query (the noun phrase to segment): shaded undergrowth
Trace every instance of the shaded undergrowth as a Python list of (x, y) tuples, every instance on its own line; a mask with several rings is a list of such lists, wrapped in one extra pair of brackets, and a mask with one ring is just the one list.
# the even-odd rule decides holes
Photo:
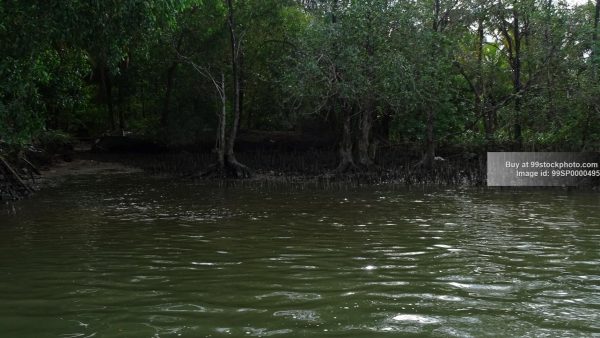
[[(309, 183), (326, 185), (335, 184), (386, 184), (419, 185), (478, 186), (485, 184), (485, 156), (477, 155), (473, 153), (457, 153), (439, 157), (432, 169), (425, 169), (417, 165), (420, 156), (401, 149), (388, 148), (381, 151), (376, 158), (376, 164), (368, 170), (341, 174), (336, 174), (337, 158), (335, 151), (321, 149), (294, 151), (260, 150), (237, 152), (237, 159), (256, 172), (251, 181), (269, 181), (275, 183)], [(208, 170), (215, 160), (215, 154), (208, 152), (170, 151), (152, 154), (132, 153), (82, 153), (80, 157), (102, 161), (114, 161), (140, 168), (152, 175), (169, 175), (185, 178), (201, 178), (199, 174)]]

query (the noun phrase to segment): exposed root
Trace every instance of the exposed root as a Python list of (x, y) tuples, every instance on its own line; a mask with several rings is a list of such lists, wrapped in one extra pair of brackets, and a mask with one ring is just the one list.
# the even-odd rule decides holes
[(445, 159), (439, 156), (430, 157), (426, 153), (423, 157), (419, 162), (414, 165), (414, 168), (429, 170), (431, 170), (437, 167), (445, 161), (447, 161)]
[(363, 172), (370, 172), (377, 171), (381, 169), (375, 162), (369, 159), (370, 160), (366, 161), (359, 162), (358, 167), (359, 170)]
[(27, 195), (35, 191), (32, 187), (23, 180), (17, 172), (4, 158), (5, 157), (0, 156), (0, 200), (2, 197), (2, 193), (12, 196), (12, 199), (18, 199), (23, 196)]
[(357, 174), (362, 174), (379, 170), (380, 168), (374, 161), (370, 160), (364, 161), (358, 163), (358, 164), (353, 161), (342, 161), (334, 171), (334, 174), (338, 175)]
[(254, 175), (251, 169), (234, 159), (225, 161), (222, 165), (220, 163), (216, 163), (210, 166), (201, 176), (207, 178), (226, 178), (243, 179), (250, 178)]
[(334, 171), (334, 174), (338, 175), (351, 174), (355, 173), (360, 171), (360, 168), (352, 161), (342, 161)]
[(23, 156), (19, 158), (22, 161), (29, 167), (32, 172), (39, 176), (41, 176), (42, 175), (38, 168), (34, 165), (28, 160)]

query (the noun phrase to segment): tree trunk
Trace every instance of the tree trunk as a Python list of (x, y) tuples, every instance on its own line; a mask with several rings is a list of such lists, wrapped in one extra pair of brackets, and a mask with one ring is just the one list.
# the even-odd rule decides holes
[[(362, 169), (367, 169), (372, 166), (373, 161), (370, 155), (370, 145), (372, 134), (373, 117), (375, 108), (375, 99), (372, 91), (368, 91), (365, 98), (365, 103), (361, 113), (360, 124), (360, 134), (358, 140), (358, 162)], [(365, 43), (366, 55), (364, 66), (365, 75), (371, 85), (376, 82), (373, 61), (375, 53), (375, 48), (372, 17), (370, 10), (367, 14), (367, 35)]]
[(433, 23), (432, 28), (434, 32), (438, 32), (439, 31), (440, 19), (441, 5), (441, 1), (439, 0), (434, 0), (434, 11), (433, 15), (434, 15), (433, 19)]
[[(600, 0), (596, 0), (593, 26), (591, 60), (591, 77), (592, 83), (597, 83), (600, 60), (598, 53), (600, 52), (600, 47), (598, 41), (600, 14)], [(598, 106), (598, 100), (595, 96), (594, 99), (589, 101), (589, 105), (586, 110), (586, 119), (583, 132), (582, 133), (582, 148), (584, 151), (587, 144), (589, 131), (593, 114), (597, 116), (599, 111)]]
[(477, 56), (477, 77), (475, 103), (477, 114), (483, 119), (486, 145), (490, 146), (493, 141), (493, 119), (491, 111), (486, 111), (485, 106), (485, 91), (483, 69), (483, 48), (485, 40), (484, 29), (484, 22), (483, 18), (478, 18), (478, 27), (477, 31), (478, 33)]
[(225, 166), (226, 134), (226, 115), (227, 99), (225, 87), (225, 77), (224, 73), (221, 73), (221, 112), (218, 119), (218, 127), (216, 147), (217, 155), (217, 164), (222, 170)]
[(236, 27), (232, 0), (226, 0), (228, 9), (228, 23), (230, 35), (231, 60), (233, 83), (234, 90), (233, 93), (233, 122), (227, 142), (227, 147), (225, 156), (226, 168), (229, 176), (240, 178), (246, 178), (252, 175), (250, 170), (244, 165), (238, 162), (235, 157), (234, 148), (240, 121), (241, 107), (241, 87), (239, 61), (239, 56), (241, 52), (240, 45), (236, 32)]
[[(348, 111), (349, 108), (345, 101), (341, 100), (339, 93), (336, 93), (333, 102), (333, 106), (332, 110), (336, 116), (340, 116), (342, 121), (342, 128), (338, 152), (339, 154), (339, 163), (335, 171), (339, 174), (355, 170), (356, 168), (353, 157), (352, 123), (352, 118), (353, 112)], [(336, 85), (341, 81), (341, 77), (340, 70), (337, 63), (339, 54), (339, 45), (337, 39), (332, 39), (333, 61), (333, 65), (334, 81)], [(333, 29), (337, 29), (337, 21), (338, 0), (333, 0), (331, 4), (331, 26)]]
[(544, 44), (546, 47), (546, 51), (545, 56), (548, 61), (545, 66), (546, 74), (546, 98), (548, 102), (546, 113), (546, 118), (550, 121), (556, 121), (556, 107), (554, 98), (555, 94), (555, 76), (553, 72), (556, 67), (554, 64), (552, 56), (554, 47), (551, 35), (552, 25), (552, 17), (553, 7), (552, 0), (548, 0), (546, 3), (546, 23), (544, 29)]
[(594, 31), (592, 34), (592, 62), (594, 69), (594, 76), (596, 76), (597, 69), (600, 62), (600, 56), (597, 55), (600, 53), (600, 47), (598, 44), (598, 36), (600, 28), (599, 26), (600, 22), (600, 0), (596, 0), (596, 10), (594, 14)]
[[(248, 116), (245, 116), (244, 106), (245, 86), (244, 58), (244, 56), (242, 48), (239, 48), (238, 59), (238, 69), (239, 77), (238, 75), (239, 87), (239, 111), (240, 119), (238, 123), (238, 131), (242, 127), (242, 123), (244, 118), (248, 119)], [(251, 122), (248, 120), (245, 125), (247, 125)]]
[(178, 63), (174, 62), (170, 66), (167, 71), (167, 79), (165, 95), (164, 102), (163, 110), (161, 116), (161, 125), (164, 129), (168, 129), (169, 123), (169, 118), (170, 106), (171, 96), (175, 73)]
[[(336, 170), (339, 173), (343, 173), (355, 170), (356, 166), (353, 160), (353, 145), (351, 131), (352, 127), (351, 124), (351, 120), (352, 116), (351, 112), (343, 111), (343, 125), (341, 139), (339, 147), (340, 162)], [(345, 107), (341, 108), (345, 110)]]
[[(172, 91), (176, 70), (179, 62), (174, 61), (170, 66), (167, 71), (167, 79), (165, 96), (163, 110), (161, 116), (161, 126), (166, 130), (168, 130), (169, 122), (170, 108), (170, 104)], [(177, 40), (177, 43), (175, 49), (176, 58), (179, 54), (183, 40), (183, 34), (181, 34)]]
[(372, 128), (372, 115), (371, 104), (369, 104), (363, 110), (361, 115), (360, 128), (360, 136), (358, 144), (358, 161), (359, 165), (365, 169), (369, 168), (373, 163), (369, 153), (371, 132)]
[(422, 161), (422, 166), (430, 170), (433, 166), (435, 157), (435, 145), (434, 134), (435, 114), (432, 108), (429, 108), (427, 115), (427, 124), (426, 147), (426, 151)]
[(130, 79), (129, 72), (130, 56), (128, 53), (119, 65), (120, 74), (118, 84), (118, 112), (119, 132), (123, 136), (126, 128), (126, 120), (125, 122), (126, 115), (130, 112), (131, 108), (129, 103), (125, 103), (130, 95)]
[(109, 72), (106, 66), (100, 64), (99, 69), (103, 100), (106, 106), (108, 120), (111, 131), (115, 131), (114, 111), (112, 99), (112, 86)]
[(515, 141), (519, 150), (521, 150), (523, 145), (521, 119), (521, 91), (522, 87), (521, 78), (521, 33), (519, 25), (519, 16), (516, 8), (513, 8), (513, 24), (514, 48), (513, 71), (513, 85), (515, 97), (514, 106), (515, 112), (514, 133)]
[[(419, 165), (427, 169), (431, 169), (433, 167), (435, 155), (434, 127), (435, 121), (435, 110), (434, 106), (431, 102), (426, 105), (427, 112), (425, 152), (422, 159), (419, 163)], [(433, 30), (435, 42), (437, 40), (440, 29), (441, 0), (434, 0), (432, 32)], [(433, 43), (431, 47), (434, 51), (436, 48), (436, 43)]]
[(127, 84), (126, 82), (127, 80), (125, 71), (123, 71), (122, 75), (118, 84), (117, 109), (118, 124), (119, 134), (124, 136), (125, 126), (125, 117), (124, 115), (125, 105), (124, 103), (127, 90)]
[[(433, 168), (435, 153), (434, 127), (435, 123), (435, 109), (436, 109), (432, 103), (429, 103), (426, 108), (427, 110), (426, 133), (426, 138), (425, 153), (420, 163), (421, 166), (427, 169)], [(440, 0), (434, 0), (434, 13), (432, 29), (434, 33), (434, 39), (437, 39), (440, 31), (440, 22), (441, 4)], [(436, 48), (435, 45), (431, 47), (433, 51)]]
[(235, 27), (234, 12), (232, 0), (226, 0), (228, 8), (228, 21), (230, 36), (231, 58), (232, 75), (234, 92), (233, 93), (233, 124), (231, 128), (226, 151), (227, 157), (235, 160), (234, 149), (240, 118), (240, 92), (241, 88), (240, 86), (239, 59), (239, 44), (237, 38)]
[(600, 0), (596, 0), (594, 20), (592, 42), (593, 43), (592, 48), (592, 61), (596, 66), (599, 62), (600, 63), (597, 59), (598, 58), (598, 54), (600, 51), (600, 46), (598, 46), (599, 25), (600, 21)]

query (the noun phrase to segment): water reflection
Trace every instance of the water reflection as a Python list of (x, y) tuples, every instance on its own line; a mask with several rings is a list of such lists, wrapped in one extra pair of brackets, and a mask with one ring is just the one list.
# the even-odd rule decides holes
[(600, 334), (600, 215), (598, 194), (537, 191), (434, 190), (422, 191), (364, 189), (339, 191), (271, 190), (250, 187), (226, 188), (141, 177), (106, 176), (100, 179), (81, 177), (19, 205), (16, 215), (0, 215), (0, 329), (11, 337), (40, 337), (39, 326), (50, 336), (68, 337), (273, 336), (342, 336), (346, 337), (399, 336), (477, 337), (492, 334), (498, 336), (592, 336)]

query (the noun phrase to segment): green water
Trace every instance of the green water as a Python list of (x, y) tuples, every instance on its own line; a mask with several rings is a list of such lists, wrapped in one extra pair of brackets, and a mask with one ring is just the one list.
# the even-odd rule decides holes
[(0, 217), (0, 337), (355, 337), (600, 337), (600, 196), (597, 192), (466, 190), (393, 190), (385, 187), (346, 190), (272, 189), (253, 187), (218, 187), (200, 183), (178, 182), (132, 174), (104, 176), (79, 176), (16, 205), (16, 213), (4, 208)]

